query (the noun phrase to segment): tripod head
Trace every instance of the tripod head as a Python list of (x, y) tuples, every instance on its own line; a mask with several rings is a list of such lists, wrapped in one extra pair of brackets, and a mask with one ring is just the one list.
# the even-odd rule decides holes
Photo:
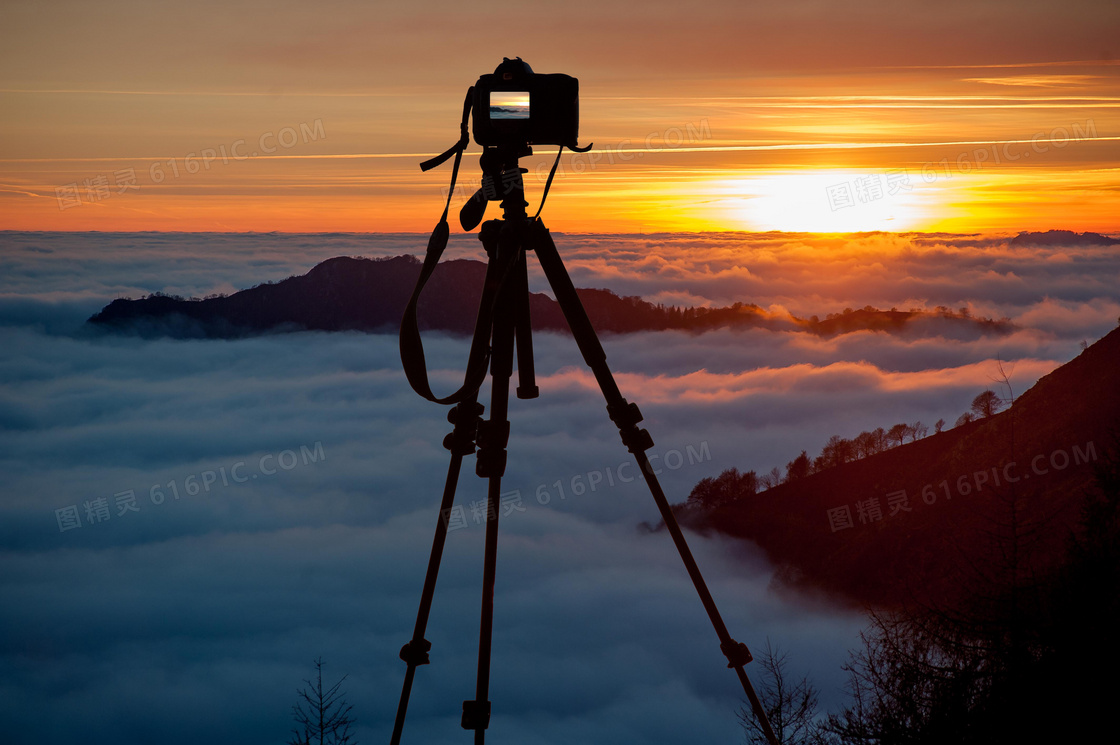
[(472, 231), (481, 221), (489, 201), (501, 201), (504, 219), (514, 219), (527, 217), (525, 209), (528, 205), (524, 198), (524, 186), (523, 175), (528, 170), (519, 166), (519, 158), (532, 154), (532, 148), (527, 144), (486, 147), (480, 157), (480, 165), (483, 172), (481, 188), (464, 204), (460, 211), (460, 223), (465, 231)]

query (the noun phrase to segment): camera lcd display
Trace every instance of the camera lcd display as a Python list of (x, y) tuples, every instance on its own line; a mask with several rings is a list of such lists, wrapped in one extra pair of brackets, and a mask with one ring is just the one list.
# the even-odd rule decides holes
[(530, 97), (528, 92), (520, 91), (490, 91), (489, 112), (489, 119), (494, 120), (500, 119), (509, 120), (526, 120), (530, 118)]
[(481, 75), (471, 90), (469, 106), (473, 113), (473, 131), (475, 142), (484, 147), (524, 147), (528, 145), (562, 145), (574, 150), (578, 150), (578, 79), (564, 74), (537, 74), (519, 58), (514, 60), (506, 58), (493, 74)]

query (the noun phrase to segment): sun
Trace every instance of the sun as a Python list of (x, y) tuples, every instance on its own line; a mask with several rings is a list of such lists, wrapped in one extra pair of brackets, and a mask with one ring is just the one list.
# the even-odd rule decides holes
[(926, 228), (934, 219), (934, 191), (927, 188), (917, 172), (900, 169), (881, 171), (856, 171), (836, 169), (769, 173), (729, 179), (720, 183), (718, 205), (722, 218), (728, 225), (754, 231), (823, 232), (906, 231)]

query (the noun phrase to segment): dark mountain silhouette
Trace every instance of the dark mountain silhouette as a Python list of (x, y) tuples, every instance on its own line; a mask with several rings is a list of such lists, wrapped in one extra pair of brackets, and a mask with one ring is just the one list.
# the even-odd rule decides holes
[[(339, 257), (322, 262), (306, 274), (222, 296), (196, 300), (158, 294), (135, 300), (118, 298), (88, 320), (96, 327), (151, 336), (226, 338), (272, 332), (298, 330), (395, 332), (422, 265), (411, 255), (379, 259)], [(923, 335), (948, 334), (973, 336), (1011, 331), (1010, 321), (975, 318), (943, 308), (933, 310), (883, 311), (869, 307), (827, 315), (825, 320), (770, 313), (756, 305), (739, 303), (721, 308), (678, 308), (652, 304), (639, 297), (621, 297), (607, 289), (579, 289), (579, 295), (597, 331), (613, 333), (674, 329), (700, 332), (721, 327), (748, 328), (799, 329), (826, 336), (866, 330)], [(486, 266), (475, 260), (452, 260), (439, 264), (421, 298), (419, 314), (422, 327), (466, 335), (472, 332)], [(529, 301), (534, 329), (568, 332), (567, 325), (558, 304), (545, 294), (533, 293)]]
[[(1120, 329), (1116, 329), (1066, 364), (1039, 380), (1004, 412), (867, 457), (786, 482), (757, 494), (736, 494), (713, 509), (697, 515), (695, 505), (677, 508), (692, 525), (756, 541), (780, 567), (777, 582), (817, 589), (858, 604), (897, 605), (916, 599), (930, 603), (953, 602), (962, 584), (962, 565), (984, 568), (986, 562), (1006, 562), (1008, 540), (1020, 547), (1023, 577), (1051, 570), (1059, 563), (1098, 461), (1115, 446), (1120, 417)], [(833, 521), (844, 516), (848, 508), (852, 527), (840, 527)], [(904, 493), (909, 512), (891, 504)]]
[(1120, 239), (1113, 238), (1092, 232), (1078, 233), (1066, 230), (1050, 230), (1043, 232), (1021, 232), (1009, 241), (1009, 245), (1016, 246), (1062, 246), (1113, 245), (1120, 244)]

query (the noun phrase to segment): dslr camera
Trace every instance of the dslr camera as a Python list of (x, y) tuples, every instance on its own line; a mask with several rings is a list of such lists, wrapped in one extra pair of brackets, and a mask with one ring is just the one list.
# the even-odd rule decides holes
[(512, 60), (506, 57), (493, 74), (482, 75), (473, 88), (473, 135), (476, 142), (484, 147), (538, 145), (559, 145), (578, 152), (578, 79), (564, 74), (537, 74), (519, 57)]

